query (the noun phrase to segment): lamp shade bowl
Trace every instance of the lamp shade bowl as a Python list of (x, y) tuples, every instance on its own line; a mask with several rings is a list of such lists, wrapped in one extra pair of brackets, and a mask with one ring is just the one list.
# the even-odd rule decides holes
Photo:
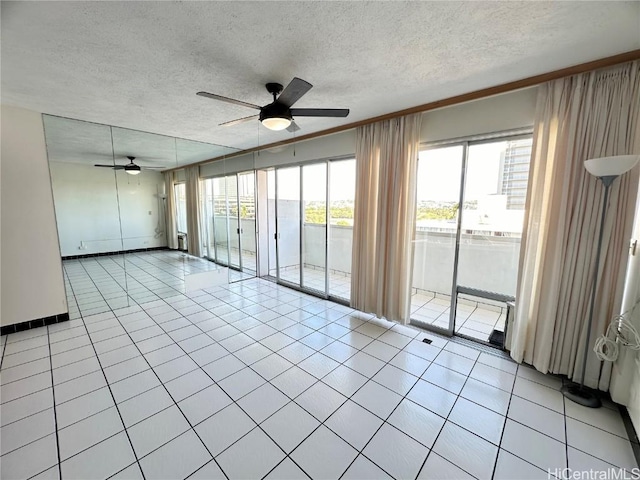
[(286, 129), (291, 123), (291, 119), (287, 118), (279, 117), (269, 117), (271, 118), (266, 118), (262, 120), (262, 124), (267, 128), (271, 130), (278, 131)]
[(587, 171), (592, 175), (597, 177), (618, 176), (623, 174), (632, 169), (637, 164), (640, 159), (640, 155), (621, 155), (617, 156), (612, 156), (589, 159), (584, 162), (584, 165)]

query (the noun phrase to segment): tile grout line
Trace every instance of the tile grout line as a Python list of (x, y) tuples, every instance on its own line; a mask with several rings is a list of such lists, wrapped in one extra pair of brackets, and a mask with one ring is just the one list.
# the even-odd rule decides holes
[(0, 356), (0, 371), (2, 368), (8, 339), (8, 334), (4, 341), (2, 347), (2, 352)]
[[(377, 337), (376, 339), (372, 339), (371, 342), (368, 343), (370, 343), (374, 341), (374, 340), (378, 340)], [(314, 353), (322, 353), (318, 351), (317, 351)], [(391, 331), (391, 329), (387, 329), (387, 331)], [(322, 328), (324, 327), (320, 327), (318, 328)], [(367, 348), (365, 347), (367, 346), (363, 347), (363, 348)], [(383, 367), (385, 366), (381, 367), (381, 368), (385, 368)], [(306, 359), (301, 360), (303, 361)], [(388, 361), (387, 364), (389, 364)], [(345, 316), (347, 315), (342, 315)], [(365, 353), (367, 352), (362, 352)], [(342, 318), (341, 316), (340, 318)], [(370, 336), (369, 338), (371, 338)], [(408, 336), (407, 338), (409, 338)], [(381, 341), (380, 339), (379, 341)], [(362, 351), (361, 349), (360, 351)], [(255, 361), (254, 363), (256, 363)], [(178, 376), (177, 378), (179, 378)], [(372, 379), (371, 377), (370, 379)], [(197, 391), (196, 393), (198, 393)], [(333, 323), (333, 322), (332, 321), (332, 323)], [(317, 331), (317, 330), (316, 329), (316, 331)], [(310, 335), (310, 334), (309, 333), (309, 335)], [(368, 344), (367, 343), (367, 345), (368, 345)], [(314, 348), (314, 350), (315, 350), (315, 349)], [(398, 353), (399, 353), (399, 352), (398, 351)], [(395, 355), (394, 356), (395, 358)], [(374, 356), (374, 358), (375, 358), (375, 357)], [(244, 362), (243, 361), (243, 363), (244, 363)], [(300, 362), (299, 361), (299, 363), (300, 363)], [(347, 368), (348, 368), (348, 367), (347, 366)], [(396, 366), (396, 368), (397, 368), (397, 367)], [(194, 370), (195, 370), (195, 369), (194, 368)], [(284, 372), (283, 371), (283, 373), (284, 373)], [(374, 375), (375, 375), (375, 374), (374, 373)], [(326, 375), (325, 374), (325, 376), (326, 376)], [(375, 380), (374, 381), (375, 383)], [(376, 383), (377, 383), (377, 382), (376, 381)], [(385, 386), (385, 388), (386, 388), (386, 387)], [(144, 393), (144, 392), (143, 391), (143, 393)], [(249, 391), (249, 393), (250, 393), (250, 392)], [(194, 394), (195, 394), (195, 393), (194, 392)]]
[[(569, 466), (569, 443), (568, 432), (567, 417), (566, 398), (563, 394), (562, 400), (563, 404), (563, 419), (565, 438), (565, 464), (568, 469)], [(563, 383), (564, 385), (564, 380)]]
[[(510, 399), (511, 401), (511, 397), (512, 398), (514, 394), (513, 395), (513, 390), (512, 388)], [(232, 305), (235, 309), (239, 309), (240, 308), (234, 305)], [(299, 341), (302, 339), (294, 339), (294, 341)], [(261, 321), (261, 320), (258, 319), (259, 322), (260, 320), (263, 324), (267, 324), (266, 323)], [(333, 339), (333, 341), (336, 341), (338, 339)], [(371, 378), (371, 377), (367, 379), (369, 380), (373, 379)], [(279, 332), (280, 332), (282, 331), (275, 329)], [(192, 324), (193, 324), (193, 322), (189, 320)], [(316, 329), (317, 332), (319, 329)], [(208, 332), (203, 332), (206, 333), (210, 333)], [(165, 299), (160, 298), (163, 300)], [(279, 315), (279, 312), (275, 312), (278, 313)], [(251, 316), (250, 313), (249, 316)], [(299, 323), (301, 322), (296, 322)], [(468, 375), (467, 377), (469, 378)], [(458, 397), (460, 396), (459, 394)], [(318, 352), (317, 350), (316, 352)], [(322, 353), (321, 351), (320, 353)], [(299, 361), (298, 363), (300, 363)], [(296, 365), (298, 365), (297, 363)], [(166, 303), (166, 302), (165, 301), (165, 303)], [(208, 310), (208, 309), (207, 308), (207, 310)], [(245, 311), (245, 313), (246, 313), (246, 312)], [(282, 316), (282, 315), (281, 314), (281, 316)], [(321, 328), (322, 328), (322, 327), (321, 326)], [(275, 332), (274, 331), (274, 333), (275, 333)], [(214, 341), (215, 341), (215, 340), (214, 339)], [(332, 341), (332, 343), (333, 343), (333, 342)], [(315, 348), (314, 349), (315, 351)], [(277, 351), (276, 350), (276, 352), (277, 352)], [(314, 351), (314, 353), (315, 353), (315, 352)], [(435, 359), (434, 358), (434, 360), (435, 360)], [(244, 362), (243, 361), (243, 363), (244, 363)], [(445, 368), (446, 368), (446, 367), (445, 366)], [(484, 382), (483, 381), (483, 383), (484, 383)], [(565, 417), (566, 417), (566, 416), (565, 415)], [(529, 426), (529, 428), (530, 428), (530, 427)], [(565, 441), (565, 443), (566, 443), (566, 442)]]
[(57, 463), (59, 478), (62, 479), (61, 458), (58, 426), (57, 409), (55, 393), (55, 386), (54, 382), (53, 373), (51, 350), (49, 326), (47, 326), (47, 337), (49, 349), (50, 374), (53, 406), (54, 420), (55, 435), (56, 443), (56, 449), (58, 462)]
[[(357, 405), (378, 418), (382, 420), (382, 424), (380, 426), (365, 445), (362, 449), (359, 450), (352, 445), (338, 434), (332, 430), (329, 426), (324, 424), (335, 414), (335, 412), (343, 406), (349, 401), (353, 401), (352, 399), (355, 394), (360, 390), (370, 381), (372, 381), (382, 387), (388, 390), (397, 395), (399, 395), (394, 391), (385, 386), (380, 384), (373, 379), (374, 376), (382, 370), (385, 366), (390, 365), (393, 367), (389, 362), (403, 350), (399, 350), (389, 361), (385, 362), (383, 366), (378, 369), (371, 377), (367, 377), (363, 375), (367, 380), (363, 385), (354, 391), (354, 393), (347, 397), (341, 392), (335, 390), (332, 386), (322, 382), (322, 378), (324, 378), (334, 371), (337, 367), (332, 370), (319, 379), (313, 375), (312, 376), (318, 380), (309, 387), (296, 396), (295, 398), (297, 398), (303, 394), (318, 383), (321, 383), (331, 389), (338, 392), (341, 395), (346, 397), (346, 400), (339, 405), (324, 421), (321, 421), (319, 425), (300, 442), (298, 444), (292, 451), (292, 453), (307, 439), (316, 431), (322, 426), (324, 426), (330, 431), (344, 441), (358, 452), (356, 456), (353, 460), (347, 467), (341, 476), (344, 475), (351, 465), (363, 451), (371, 440), (377, 433), (382, 427), (386, 423), (387, 423), (386, 419), (383, 419), (376, 414), (367, 409), (356, 402), (353, 402)], [(374, 341), (378, 339), (376, 338), (368, 337), (373, 339), (363, 347), (363, 349), (358, 349), (357, 350), (367, 355), (370, 355), (362, 350)], [(393, 413), (397, 407), (406, 397), (411, 390), (411, 388), (398, 404), (386, 418), (388, 419)], [(302, 406), (297, 403), (293, 398), (292, 400), (298, 406), (308, 413), (317, 420), (319, 420), (315, 417)], [(343, 362), (337, 362), (341, 365), (347, 368), (351, 368), (343, 363), (357, 354), (354, 354)], [(283, 406), (271, 415), (264, 420), (265, 421), (283, 408)], [(386, 472), (384, 469), (372, 461), (377, 467)], [(299, 364), (294, 364), (294, 366), (297, 366), (309, 356), (304, 359), (297, 363)], [(377, 360), (382, 361), (382, 360), (374, 356), (371, 357)], [(420, 378), (419, 376), (414, 384), (415, 385)], [(361, 373), (354, 370), (358, 374), (362, 375)], [(390, 424), (389, 425), (393, 428), (397, 428)], [(412, 436), (406, 435), (414, 440)], [(319, 350), (314, 353), (321, 353)], [(286, 456), (290, 457), (291, 453)], [(388, 331), (391, 329), (385, 329)], [(307, 373), (304, 369), (301, 369)], [(274, 469), (277, 468), (278, 464)], [(300, 469), (305, 473), (304, 470)], [(295, 461), (293, 462), (297, 465)], [(369, 457), (364, 456), (367, 458)], [(393, 347), (396, 348), (398, 347)], [(399, 367), (394, 367), (397, 368)], [(420, 443), (422, 442), (417, 442)]]
[[(374, 433), (360, 450), (356, 449), (358, 453), (355, 457), (339, 477), (341, 479), (361, 454), (384, 472), (393, 478), (396, 478), (388, 472), (365, 454), (363, 453), (366, 448), (386, 423), (392, 428), (394, 428), (413, 440), (426, 447), (429, 451), (423, 462), (425, 461), (431, 451), (431, 448), (425, 445), (411, 436), (404, 432), (403, 432), (396, 427), (390, 423), (388, 423), (388, 420), (393, 414), (401, 403), (406, 399), (408, 395), (415, 386), (419, 381), (422, 377), (418, 377), (412, 386), (396, 405), (388, 415), (384, 418), (379, 417), (378, 415), (365, 408), (365, 407), (354, 401), (354, 403), (364, 409), (376, 416), (382, 419), (382, 424), (378, 427)], [(389, 363), (401, 352), (405, 350), (399, 348), (399, 351), (388, 361), (357, 390), (354, 394), (349, 397), (347, 401), (351, 400), (354, 395), (359, 391), (370, 381), (372, 381), (381, 386), (391, 391), (397, 395), (399, 394), (385, 386), (380, 384), (373, 379), (373, 377), (383, 370), (386, 366), (390, 365), (393, 367), (395, 366)], [(337, 410), (337, 408), (327, 419), (327, 420), (333, 416)], [(330, 427), (326, 426), (328, 429), (341, 438), (336, 432), (333, 432)], [(424, 373), (426, 372), (433, 362), (434, 361), (430, 361), (430, 365), (426, 368)], [(422, 468), (422, 464), (421, 467), (418, 471), (416, 475), (420, 475), (419, 474)], [(353, 447), (346, 439), (342, 439), (347, 443)], [(412, 399), (407, 399), (410, 401)], [(374, 341), (378, 339), (376, 338)]]
[[(130, 445), (133, 454), (137, 464), (139, 465), (139, 460), (131, 439), (128, 433), (117, 402), (103, 368), (102, 363), (96, 350), (93, 342), (91, 338), (88, 330), (84, 321), (84, 317), (81, 317), (90, 342), (95, 354), (97, 360), (104, 378), (107, 388), (108, 388), (115, 407)], [(73, 456), (80, 454), (85, 451), (94, 446), (93, 444), (85, 449), (78, 452)], [(146, 478), (142, 471), (141, 467), (139, 467), (142, 473), (143, 480)], [(108, 437), (95, 444), (96, 445), (107, 439), (112, 437)], [(92, 281), (97, 289), (97, 285)], [(121, 432), (118, 432), (112, 436), (114, 436)], [(86, 267), (85, 270), (86, 273)]]
[[(502, 444), (506, 427), (507, 422), (509, 418), (508, 416), (514, 394), (513, 391), (515, 387), (515, 382), (517, 378), (517, 373), (520, 367), (518, 366), (514, 375), (514, 382), (509, 396), (509, 400), (505, 414), (505, 418), (503, 426), (501, 431), (500, 438), (498, 445), (498, 451), (496, 457), (496, 461), (493, 468), (491, 478), (494, 478), (498, 465), (498, 459), (500, 455), (500, 451), (502, 450)], [(529, 462), (526, 462), (532, 465), (534, 465)], [(527, 460), (521, 459), (525, 462)]]
[[(225, 390), (225, 394), (232, 400), (232, 402), (239, 408), (255, 423), (256, 423), (256, 427), (252, 428), (251, 430), (241, 437), (234, 442), (230, 445), (226, 447), (223, 451), (218, 454), (219, 455), (220, 455), (230, 448), (236, 443), (246, 436), (247, 435), (257, 427), (258, 428), (275, 444), (285, 455), (285, 459), (288, 458), (299, 468), (308, 476), (308, 475), (297, 463), (297, 462), (290, 457), (290, 454), (286, 454), (288, 453), (276, 442), (271, 437), (261, 426), (261, 425), (256, 422), (255, 421), (251, 416), (247, 414), (245, 410), (238, 404), (238, 401), (234, 400)], [(257, 372), (255, 372), (255, 370), (251, 368), (251, 364), (252, 365), (257, 362), (261, 360), (258, 360), (248, 365), (240, 359), (234, 355), (234, 352), (230, 352), (228, 353), (239, 359), (244, 365), (245, 363), (245, 368), (249, 368), (257, 374), (262, 378), (264, 379), (264, 377)], [(240, 398), (237, 400), (239, 400), (242, 398), (243, 398), (259, 388), (263, 385), (267, 383), (271, 385), (275, 388), (278, 388), (274, 386), (273, 386), (270, 381), (265, 379), (265, 383), (247, 393)], [(200, 368), (214, 383), (216, 385), (224, 391), (224, 388), (223, 388), (216, 382), (215, 381), (201, 366)], [(297, 445), (299, 446), (307, 438), (321, 426), (324, 425), (324, 422), (320, 422), (322, 423), (315, 429), (304, 439)], [(274, 412), (261, 422), (259, 423), (262, 423), (279, 411), (283, 408), (285, 407), (283, 406)], [(319, 378), (315, 383), (305, 390), (305, 391), (312, 387), (313, 386), (317, 383), (321, 381), (320, 380)], [(190, 358), (192, 357), (178, 344), (178, 345), (185, 353)], [(302, 362), (298, 362), (298, 364), (292, 364), (292, 365), (289, 369), (285, 370), (287, 371), (293, 368), (293, 366), (297, 366), (297, 365)], [(279, 462), (274, 468), (278, 468), (276, 467), (283, 462)], [(293, 342), (298, 341), (299, 343), (300, 339), (296, 340), (295, 338)], [(316, 353), (319, 353), (319, 351), (314, 351), (314, 355)], [(225, 470), (220, 469), (222, 470), (226, 477), (226, 472), (223, 471)], [(310, 357), (304, 357), (306, 358), (300, 361), (302, 361), (307, 360), (305, 359)], [(219, 465), (216, 460), (216, 464), (217, 464), (219, 468), (221, 466)], [(190, 300), (197, 304), (193, 299)], [(201, 423), (207, 420), (208, 419), (204, 419)], [(341, 406), (345, 403), (347, 402), (345, 400)], [(370, 343), (376, 339), (372, 339)], [(214, 414), (207, 418), (211, 418)], [(260, 341), (256, 341), (260, 344), (261, 344)], [(278, 354), (277, 353), (272, 351), (272, 353)], [(303, 391), (298, 396), (305, 392)], [(307, 335), (305, 336), (311, 335), (311, 333), (310, 333)], [(233, 308), (235, 308), (238, 310), (240, 310), (236, 307)], [(286, 395), (289, 399), (288, 395), (285, 394), (285, 397)], [(249, 315), (250, 317), (255, 318), (250, 315)], [(194, 324), (196, 327), (197, 327), (197, 324)], [(208, 332), (202, 332), (206, 334)], [(254, 340), (253, 338), (254, 342), (256, 342), (255, 338)], [(333, 388), (331, 387), (327, 385), (329, 388)], [(290, 399), (290, 401), (293, 401), (293, 399)], [(285, 406), (289, 404), (289, 402), (288, 402)], [(229, 305), (231, 305), (227, 303), (228, 302), (224, 302), (226, 303)], [(169, 304), (167, 303), (165, 299), (165, 303)], [(264, 324), (266, 323), (262, 322), (260, 322)], [(222, 346), (221, 344), (222, 348), (225, 348)], [(339, 391), (338, 393), (339, 393), (342, 395)], [(293, 452), (295, 449), (291, 451)], [(198, 304), (200, 307), (201, 305)], [(345, 315), (342, 316), (346, 316), (346, 313)], [(380, 368), (384, 368), (384, 365), (383, 367)], [(301, 409), (302, 407), (304, 411), (304, 409), (302, 406)], [(235, 322), (234, 322), (232, 323), (237, 323)], [(296, 323), (301, 323), (299, 322), (298, 322)], [(303, 337), (302, 337), (300, 338), (305, 338)], [(204, 347), (202, 348), (207, 348), (205, 347)], [(270, 349), (269, 349), (270, 351), (272, 350)], [(287, 360), (286, 357), (285, 360)], [(196, 364), (198, 364), (197, 361)], [(283, 372), (281, 373), (286, 373), (284, 372)], [(329, 418), (328, 416), (327, 420)], [(201, 330), (199, 327), (198, 328)], [(215, 456), (214, 459), (215, 461)], [(207, 310), (206, 308), (205, 310)], [(277, 311), (276, 313), (278, 313)], [(342, 318), (341, 316), (340, 318)], [(259, 319), (258, 321), (260, 321)], [(333, 323), (332, 321), (331, 323)], [(309, 348), (311, 348), (310, 346)], [(315, 350), (314, 348), (313, 350)], [(284, 358), (283, 356), (282, 358)], [(213, 363), (212, 361), (211, 363)], [(300, 368), (299, 366), (298, 368)], [(338, 408), (340, 408), (339, 406)], [(192, 322), (191, 323), (193, 324)], [(334, 340), (335, 342), (335, 339)], [(177, 345), (177, 342), (176, 343)], [(226, 351), (226, 348), (225, 349)], [(303, 370), (304, 372), (304, 369)], [(355, 395), (355, 392), (354, 393)], [(297, 406), (297, 403), (296, 404)], [(325, 420), (326, 422), (326, 419)], [(268, 473), (267, 474), (268, 476)]]
[[(171, 393), (155, 371), (153, 367), (145, 356), (139, 348), (137, 344), (131, 337), (127, 330), (127, 334), (130, 340), (136, 348), (142, 357), (149, 367), (149, 368), (153, 373), (173, 402), (173, 406), (177, 408), (183, 417), (190, 428), (186, 431), (193, 431), (211, 457), (208, 463), (213, 459), (215, 462), (215, 458), (211, 452), (208, 447), (202, 440), (187, 417), (182, 410)], [(147, 453), (143, 458), (149, 456), (151, 454), (182, 435), (187, 432), (182, 432), (178, 435), (170, 439), (166, 442), (153, 450)], [(157, 412), (138, 423), (145, 421), (161, 412), (171, 408), (170, 406)], [(125, 327), (117, 316), (116, 317), (122, 328), (126, 331)], [(121, 419), (126, 432), (128, 429), (125, 424), (122, 418)], [(134, 449), (134, 454), (136, 454), (136, 458), (139, 463), (135, 449), (132, 443), (132, 449)], [(173, 339), (175, 345), (176, 345), (184, 351)], [(220, 470), (226, 475), (224, 476), (228, 478), (225, 472), (220, 468)], [(116, 407), (118, 404), (114, 396), (114, 402), (116, 402)], [(154, 319), (150, 319), (152, 320), (157, 324)], [(142, 470), (141, 464), (140, 469)], [(146, 393), (145, 391), (141, 393)], [(195, 394), (199, 392), (195, 392)], [(105, 377), (106, 380), (106, 374)], [(144, 477), (144, 471), (143, 474)], [(217, 465), (217, 460), (216, 463)]]
[[(513, 388), (511, 391), (511, 395), (513, 395)], [(317, 332), (319, 329), (316, 329)], [(335, 338), (334, 341), (336, 340)], [(237, 306), (236, 308), (238, 308)], [(483, 381), (482, 383), (484, 383)], [(263, 323), (264, 323), (264, 322), (263, 321)], [(299, 322), (298, 321), (298, 323), (299, 323)], [(299, 342), (299, 339), (298, 340)], [(243, 361), (243, 363), (244, 363), (244, 362)]]
[[(96, 390), (100, 390), (98, 389), (96, 389), (91, 392), (87, 392), (86, 394), (81, 395), (78, 397), (73, 397), (75, 398), (73, 399), (78, 398), (96, 391)], [(532, 428), (530, 426), (523, 424), (517, 421), (512, 419), (515, 423), (519, 423), (519, 424), (523, 425), (528, 428)], [(94, 414), (93, 414), (86, 417), (84, 419), (80, 419), (78, 422), (74, 422), (74, 424), (79, 422), (94, 415), (96, 415)], [(144, 393), (148, 392), (148, 390), (144, 392), (139, 393), (141, 394), (136, 395), (133, 397), (131, 398), (134, 398)], [(539, 432), (538, 430), (534, 429), (532, 429), (546, 436), (549, 436), (545, 434), (543, 433), (545, 432)], [(195, 368), (195, 369), (189, 372), (185, 372), (185, 374), (190, 373), (193, 371), (197, 370), (197, 368)], [(129, 378), (132, 376), (137, 375), (135, 374), (132, 375), (124, 378)], [(189, 396), (191, 396), (196, 394), (200, 392), (196, 392), (193, 394)], [(34, 414), (25, 417), (23, 418), (27, 418), (33, 415)], [(609, 433), (611, 433), (604, 430), (603, 430), (604, 432)], [(477, 403), (470, 400), (468, 401), (475, 403)], [(323, 353), (318, 351), (317, 351), (316, 353)], [(545, 408), (547, 408), (541, 405), (540, 405), (541, 407)], [(100, 413), (101, 412), (96, 412), (96, 414)], [(95, 373), (95, 371), (93, 372), (89, 372), (91, 373)], [(553, 439), (555, 439), (552, 437), (548, 437)], [(80, 378), (81, 376), (80, 377), (76, 377), (76, 378)], [(137, 373), (141, 373), (143, 372), (139, 372)], [(181, 377), (177, 377), (175, 378), (179, 378)], [(34, 392), (32, 393), (36, 393), (38, 392)], [(72, 400), (71, 398), (69, 401)], [(70, 378), (69, 382), (71, 380)], [(622, 437), (621, 437), (621, 438), (625, 439)], [(164, 362), (167, 363), (169, 362)], [(205, 366), (207, 365), (202, 365)], [(351, 367), (346, 367), (349, 368)], [(411, 372), (406, 372), (409, 373)], [(234, 374), (229, 374), (232, 375)], [(34, 442), (29, 442), (32, 443)], [(82, 361), (81, 359), (80, 361)], [(78, 363), (77, 361), (76, 363)], [(121, 363), (123, 363), (122, 361)], [(211, 361), (210, 363), (212, 363)], [(254, 363), (256, 363), (255, 361)], [(441, 364), (440, 366), (442, 366)], [(62, 368), (61, 366), (60, 368)], [(445, 368), (447, 368), (446, 366)], [(282, 373), (284, 373), (283, 371)], [(88, 375), (87, 373), (86, 375)], [(84, 374), (83, 376), (85, 376)], [(226, 376), (225, 378), (227, 378)], [(121, 380), (123, 380), (122, 378)], [(173, 378), (172, 380), (174, 380)], [(429, 383), (431, 383), (430, 381)], [(22, 398), (21, 396), (20, 398)], [(129, 400), (128, 398), (127, 400)], [(102, 411), (104, 411), (103, 409)], [(36, 413), (38, 413), (37, 411)], [(14, 423), (13, 421), (12, 423)], [(463, 426), (462, 428), (464, 428)], [(471, 433), (473, 433), (472, 431)], [(528, 461), (527, 463), (529, 463)], [(375, 380), (374, 381), (375, 383)]]
[[(438, 456), (437, 452), (433, 452), (433, 448), (436, 444), (449, 420), (451, 413), (455, 407), (456, 404), (461, 396), (462, 391), (467, 383), (473, 370), (478, 363), (480, 356), (480, 352), (479, 352), (470, 371), (469, 370), (469, 375), (466, 375), (466, 378), (460, 390), (460, 393), (456, 394), (456, 398), (447, 415), (444, 422), (429, 451), (416, 477), (418, 476), (424, 467), (430, 455), (433, 453)], [(474, 433), (462, 426), (461, 426), (454, 422), (450, 422), (456, 425), (468, 432), (480, 438), (481, 439), (487, 441), (482, 437)], [(459, 465), (456, 465), (452, 462), (445, 458), (448, 461), (454, 465), (459, 469), (467, 473), (473, 477), (476, 476), (467, 471)], [(494, 462), (494, 469), (497, 462), (497, 453), (496, 455), (496, 459)], [(446, 345), (442, 347), (441, 351), (445, 351), (443, 350)], [(437, 358), (437, 355), (434, 359), (434, 362)], [(498, 454), (499, 452), (499, 445), (498, 447)], [(455, 353), (454, 351), (450, 353)], [(436, 387), (443, 388), (438, 386)], [(442, 389), (446, 391), (446, 389)], [(463, 357), (466, 358), (468, 357)], [(440, 457), (443, 458), (445, 457)]]

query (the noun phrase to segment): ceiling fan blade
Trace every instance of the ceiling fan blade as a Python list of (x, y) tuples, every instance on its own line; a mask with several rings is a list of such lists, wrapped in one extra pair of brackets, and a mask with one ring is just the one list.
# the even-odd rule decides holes
[(296, 131), (300, 130), (300, 128), (296, 123), (295, 121), (292, 121), (290, 125), (285, 129), (288, 131), (292, 133), (296, 132)]
[(349, 109), (333, 109), (311, 108), (299, 108), (295, 109), (290, 110), (292, 116), (321, 117), (347, 117), (350, 111)]
[(278, 96), (277, 101), (285, 106), (290, 107), (311, 89), (313, 85), (299, 78), (294, 77), (292, 81), (286, 86), (282, 93)]
[(144, 170), (163, 170), (171, 167), (149, 166), (141, 166), (141, 169)]
[(219, 124), (219, 126), (231, 126), (242, 123), (248, 122), (259, 118), (259, 115), (253, 115), (251, 116), (242, 118)]
[(201, 91), (202, 92), (197, 92), (197, 95), (208, 98), (238, 105), (260, 110), (261, 108), (260, 106), (238, 100), (233, 99), (226, 97), (210, 93)]
[(125, 168), (123, 167), (125, 166), (117, 165), (112, 165), (98, 164), (93, 165), (96, 167), (102, 167), (115, 169), (116, 170)]

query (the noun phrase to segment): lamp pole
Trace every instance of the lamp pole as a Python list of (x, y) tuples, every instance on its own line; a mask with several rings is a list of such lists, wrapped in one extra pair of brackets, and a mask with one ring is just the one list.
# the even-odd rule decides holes
[(603, 183), (605, 190), (600, 219), (598, 241), (596, 253), (595, 265), (593, 275), (589, 315), (587, 325), (587, 332), (585, 348), (583, 355), (581, 378), (579, 389), (574, 385), (563, 387), (562, 392), (564, 396), (575, 402), (591, 408), (599, 408), (601, 405), (601, 400), (595, 395), (585, 389), (584, 384), (591, 334), (594, 313), (598, 274), (604, 230), (604, 224), (609, 195), (609, 190), (617, 175), (606, 176), (598, 177)]
[(596, 409), (602, 405), (601, 401), (593, 391), (586, 389), (584, 385), (594, 312), (599, 268), (604, 230), (604, 224), (609, 198), (609, 190), (616, 178), (634, 168), (640, 160), (640, 155), (617, 155), (613, 156), (588, 159), (584, 163), (585, 169), (592, 175), (600, 179), (605, 189), (599, 225), (598, 239), (592, 285), (589, 314), (587, 326), (586, 342), (583, 355), (581, 378), (580, 384), (572, 384), (563, 386), (561, 392), (567, 398), (579, 404)]

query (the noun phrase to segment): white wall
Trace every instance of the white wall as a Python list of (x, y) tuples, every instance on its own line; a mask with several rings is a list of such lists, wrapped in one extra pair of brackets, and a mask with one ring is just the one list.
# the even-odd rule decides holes
[(537, 86), (525, 89), (507, 93), (462, 104), (430, 111), (424, 113), (421, 128), (421, 142), (431, 142), (503, 131), (513, 129), (529, 127), (533, 126), (537, 93)]
[(297, 163), (314, 160), (352, 156), (355, 150), (355, 130), (348, 131), (300, 142), (294, 145), (288, 145), (218, 161), (200, 167), (200, 178), (205, 178), (250, 170)]
[[(628, 410), (636, 431), (640, 433), (640, 352), (630, 350), (625, 348), (621, 348), (618, 360), (614, 362), (611, 376), (610, 393), (613, 400), (628, 407)], [(640, 302), (640, 248), (636, 247), (635, 254), (629, 256), (625, 286), (625, 290), (621, 309), (622, 313), (627, 312), (627, 319), (640, 331), (640, 304), (633, 310), (637, 302)], [(640, 192), (636, 202), (636, 213), (632, 235), (632, 239), (640, 242)]]
[(1, 153), (2, 161), (0, 169), (1, 187), (0, 199), (1, 209), (1, 305), (0, 324), (4, 326), (68, 312), (57, 233), (52, 194), (41, 113), (2, 105), (1, 110)]
[(349, 130), (343, 132), (299, 142), (299, 143), (262, 151), (255, 154), (255, 169), (264, 168), (274, 166), (292, 164), (313, 160), (337, 158), (348, 156), (353, 156), (355, 151), (355, 130)]
[(161, 173), (145, 170), (135, 177), (118, 170), (115, 175), (112, 169), (68, 163), (51, 162), (51, 173), (61, 251), (63, 256), (166, 246), (166, 236), (164, 232), (164, 218), (162, 201), (158, 196), (158, 192), (162, 194), (164, 190), (164, 179)]

